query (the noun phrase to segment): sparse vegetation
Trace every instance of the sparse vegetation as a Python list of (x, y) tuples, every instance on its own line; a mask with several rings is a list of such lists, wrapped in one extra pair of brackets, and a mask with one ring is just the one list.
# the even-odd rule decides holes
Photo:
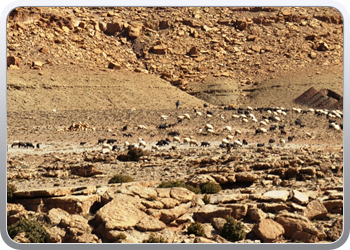
[(128, 237), (123, 233), (120, 233), (116, 235), (114, 240), (117, 241), (124, 240)]
[(161, 188), (165, 188), (180, 187), (185, 188), (197, 194), (200, 194), (201, 192), (200, 188), (197, 186), (198, 187), (194, 187), (190, 185), (185, 184), (184, 181), (180, 180), (175, 180), (177, 181), (169, 181), (160, 183), (158, 187)]
[(143, 240), (142, 243), (168, 243), (167, 239), (162, 236), (163, 235), (158, 235), (158, 236), (154, 234), (151, 234), (147, 240)]
[(245, 239), (246, 233), (244, 230), (244, 225), (242, 222), (238, 221), (232, 217), (227, 217), (226, 220), (226, 222), (223, 227), (220, 235), (228, 240), (235, 242), (235, 241), (239, 241)]
[(193, 234), (197, 236), (203, 236), (204, 238), (205, 234), (205, 233), (203, 225), (199, 222), (193, 222), (187, 229), (187, 234)]
[(209, 204), (210, 202), (210, 195), (209, 197), (206, 193), (203, 198), (203, 202), (206, 204)]
[(50, 236), (39, 222), (33, 220), (23, 219), (19, 221), (12, 225), (7, 227), (9, 236), (13, 239), (17, 236), (17, 234), (24, 232), (26, 237), (30, 240), (31, 243), (46, 243)]
[(110, 179), (108, 183), (110, 184), (115, 183), (119, 183), (132, 182), (135, 180), (131, 177), (126, 175), (115, 174), (117, 175), (115, 175)]
[(140, 157), (145, 155), (145, 154), (144, 150), (143, 150), (139, 148), (133, 148), (129, 150), (127, 154), (128, 156), (128, 160), (131, 161), (138, 161)]
[(201, 193), (212, 194), (214, 194), (220, 192), (222, 189), (220, 185), (216, 183), (208, 182), (207, 183), (201, 184), (200, 187)]
[(12, 202), (14, 201), (14, 195), (13, 195), (16, 190), (17, 190), (15, 186), (16, 185), (10, 184), (7, 180), (7, 202), (11, 203)]

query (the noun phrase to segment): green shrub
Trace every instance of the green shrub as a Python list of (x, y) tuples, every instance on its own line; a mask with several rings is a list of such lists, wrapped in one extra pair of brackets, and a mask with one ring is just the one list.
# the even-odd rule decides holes
[(194, 222), (188, 227), (187, 232), (187, 234), (193, 234), (197, 236), (203, 236), (204, 238), (205, 234), (204, 228), (203, 225), (199, 222)]
[(209, 204), (210, 202), (210, 195), (209, 197), (206, 193), (203, 198), (203, 202), (206, 204)]
[(128, 237), (123, 233), (120, 233), (116, 235), (114, 240), (117, 241), (124, 240)]
[(15, 238), (18, 233), (20, 233), (25, 232), (25, 236), (29, 239), (31, 243), (46, 243), (50, 236), (42, 226), (39, 222), (31, 220), (25, 219), (23, 219), (10, 226), (7, 227), (9, 236), (13, 239)]
[(200, 185), (201, 193), (212, 194), (214, 194), (220, 192), (222, 190), (220, 185), (216, 183), (208, 182)]
[(190, 185), (187, 185), (184, 187), (196, 194), (200, 194), (201, 192), (201, 190), (199, 186), (194, 187)]
[(187, 185), (183, 182), (184, 181), (178, 180), (175, 181), (161, 182), (158, 187), (161, 188), (165, 188), (180, 187), (184, 187)]
[(113, 183), (119, 183), (132, 182), (135, 180), (131, 177), (126, 175), (115, 174), (117, 175), (115, 175), (110, 179), (108, 183), (110, 184)]
[(12, 203), (10, 202), (14, 202), (14, 195), (13, 195), (16, 190), (17, 190), (15, 186), (13, 184), (9, 184), (8, 180), (7, 183), (7, 202)]
[(161, 235), (157, 236), (155, 234), (151, 234), (147, 240), (143, 240), (142, 243), (168, 243), (166, 239), (162, 236)]
[(244, 230), (244, 225), (242, 222), (238, 221), (231, 217), (227, 217), (226, 220), (226, 222), (223, 227), (221, 232), (221, 236), (231, 241), (239, 241), (245, 239), (246, 233)]
[(200, 194), (201, 192), (200, 188), (197, 186), (198, 187), (194, 187), (190, 185), (185, 184), (184, 181), (180, 180), (175, 180), (177, 181), (172, 181), (164, 182), (160, 183), (158, 187), (161, 188), (165, 188), (180, 187), (185, 188), (197, 194)]
[(138, 148), (133, 148), (129, 150), (127, 154), (128, 156), (128, 160), (131, 161), (138, 161), (140, 157), (145, 155), (145, 153), (142, 149)]

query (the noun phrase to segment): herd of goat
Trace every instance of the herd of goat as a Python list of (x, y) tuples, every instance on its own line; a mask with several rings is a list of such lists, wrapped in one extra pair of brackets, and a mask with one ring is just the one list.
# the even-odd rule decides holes
[[(281, 124), (290, 111), (300, 115), (301, 116), (293, 121), (295, 122), (288, 125), (298, 126), (303, 129), (305, 125), (300, 117), (305, 114), (311, 113), (318, 117), (320, 116), (328, 119), (330, 129), (339, 131), (343, 131), (343, 123), (338, 124), (336, 120), (342, 120), (344, 114), (338, 110), (307, 109), (305, 110), (299, 108), (285, 109), (281, 107), (273, 108), (255, 108), (250, 107), (244, 108), (225, 107), (224, 110), (229, 110), (233, 112), (230, 115), (232, 119), (240, 121), (243, 125), (253, 123), (255, 131), (254, 135), (263, 134), (268, 134), (268, 132), (281, 134), (279, 142), (282, 147), (287, 142), (291, 142), (297, 136), (293, 135), (287, 135), (286, 123)], [(230, 125), (216, 130), (212, 124), (206, 123), (203, 128), (200, 128), (197, 134), (204, 135), (223, 135), (223, 132), (227, 132), (226, 136), (221, 141), (220, 148), (225, 148), (229, 151), (233, 147), (241, 147), (248, 144), (247, 139), (234, 139), (235, 136), (242, 136), (241, 129), (233, 129)], [(156, 144), (151, 146), (151, 150), (158, 150), (159, 147), (168, 146), (172, 143), (193, 145), (203, 147), (209, 147), (210, 143), (206, 141), (197, 142), (194, 136), (187, 135), (181, 139), (179, 131), (170, 131), (166, 134), (173, 139), (167, 138), (157, 141)], [(138, 138), (137, 142), (131, 144), (126, 141), (118, 146), (118, 141), (115, 139), (105, 139), (97, 139), (97, 144), (102, 146), (102, 150), (108, 150), (115, 151), (119, 150), (124, 146), (126, 150), (134, 147), (141, 148), (145, 148), (147, 144), (142, 138)], [(187, 114), (176, 116), (176, 122), (172, 124), (163, 123), (155, 127), (159, 130), (165, 130), (169, 128), (173, 128), (185, 120), (191, 120), (191, 116)], [(40, 144), (35, 144), (28, 142), (24, 142), (16, 141), (12, 143), (11, 148), (17, 147), (20, 148), (40, 148)], [(208, 110), (203, 113), (194, 108), (194, 117), (204, 117), (211, 118), (215, 116), (212, 111)], [(126, 125), (121, 129), (123, 137), (133, 137), (133, 133), (129, 133), (129, 127)], [(226, 112), (226, 115), (217, 115), (218, 119), (230, 119)], [(137, 125), (137, 130), (145, 130), (148, 128), (144, 125)], [(161, 115), (161, 120), (168, 120), (170, 115)], [(268, 144), (276, 143), (276, 139), (270, 138)], [(260, 142), (255, 145), (258, 147), (264, 147), (265, 143)], [(306, 137), (311, 138), (312, 134), (309, 132), (305, 132)], [(80, 142), (80, 146), (84, 146), (87, 142)], [(176, 144), (173, 144), (172, 148), (175, 149), (177, 148)], [(259, 114), (259, 118), (255, 116), (254, 113)], [(292, 131), (288, 131), (290, 134)]]

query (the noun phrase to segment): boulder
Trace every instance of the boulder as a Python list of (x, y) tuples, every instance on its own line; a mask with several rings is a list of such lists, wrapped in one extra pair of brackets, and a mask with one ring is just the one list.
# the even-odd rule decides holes
[(22, 219), (28, 219), (28, 213), (25, 209), (23, 205), (19, 204), (17, 204), (7, 203), (7, 226), (9, 226), (18, 221)]
[(12, 56), (8, 56), (7, 59), (7, 67), (11, 67), (9, 66), (14, 65), (18, 67), (20, 66), (20, 62), (21, 62), (20, 58)]
[(160, 218), (159, 219), (163, 222), (167, 224), (175, 220), (184, 214), (188, 212), (188, 210), (191, 206), (191, 202), (187, 202), (189, 203), (184, 203), (171, 209), (163, 209), (159, 210), (159, 214)]
[(311, 227), (311, 223), (307, 217), (300, 215), (289, 213), (281, 213), (276, 216), (275, 221), (283, 226), (284, 230), (285, 230), (284, 235), (284, 236), (288, 238), (292, 238), (293, 234), (298, 231), (302, 232), (304, 231), (308, 231)]
[(156, 45), (152, 47), (152, 52), (156, 54), (166, 54), (167, 50), (168, 49), (166, 45), (162, 44), (158, 45)]
[(248, 199), (249, 198), (249, 194), (214, 194), (210, 195), (210, 203), (212, 204), (227, 203), (232, 202), (236, 202)]
[(104, 24), (106, 23), (101, 23), (99, 24), (99, 28), (107, 35), (113, 35), (117, 32), (121, 32), (123, 29), (124, 23), (123, 25), (122, 21), (115, 21), (110, 23)]
[(323, 201), (323, 204), (326, 208), (329, 213), (342, 213), (343, 209), (343, 200), (325, 200), (327, 201)]
[(284, 233), (284, 227), (280, 224), (270, 219), (262, 219), (254, 226), (253, 230), (256, 235), (265, 243), (275, 242), (275, 241), (279, 240)]
[(127, 29), (129, 38), (134, 39), (140, 37), (142, 29), (143, 29), (143, 24), (141, 23), (133, 23), (129, 25)]
[(304, 216), (305, 216), (311, 220), (314, 219), (321, 219), (326, 217), (328, 213), (328, 211), (327, 209), (320, 200), (313, 200), (313, 201), (309, 203), (304, 211)]
[(127, 189), (136, 195), (137, 195), (141, 198), (143, 198), (149, 200), (155, 200), (157, 197), (157, 193), (155, 189), (153, 188), (140, 186), (138, 185), (133, 185), (128, 187), (127, 188)]
[(100, 229), (105, 235), (111, 230), (123, 230), (130, 229), (140, 222), (139, 221), (147, 215), (144, 211), (144, 207), (141, 203), (141, 199), (127, 195), (122, 194), (118, 194), (113, 200), (97, 211), (96, 216), (96, 225), (99, 225)]
[(304, 205), (302, 204), (307, 204), (309, 201), (309, 196), (305, 193), (299, 192), (301, 191), (294, 190), (292, 191), (293, 197), (293, 201), (299, 204)]
[(311, 233), (297, 231), (293, 234), (291, 239), (295, 241), (300, 241), (304, 243), (315, 243), (319, 242), (319, 240), (317, 236), (310, 234)]
[(262, 210), (258, 208), (249, 208), (247, 213), (248, 213), (249, 218), (253, 221), (258, 221), (266, 218), (267, 215)]
[(244, 218), (247, 214), (248, 209), (248, 205), (246, 204), (226, 204), (222, 206), (224, 206), (232, 209), (231, 216), (236, 219), (238, 220)]
[(194, 215), (197, 221), (202, 222), (206, 222), (211, 220), (211, 219), (216, 217), (225, 218), (231, 214), (232, 210), (229, 208), (223, 207), (219, 207), (215, 205), (209, 205), (211, 204), (203, 206), (198, 210), (198, 211), (194, 213)]
[(166, 226), (166, 224), (151, 216), (146, 216), (140, 220), (136, 225), (135, 228), (138, 230), (143, 232), (148, 231), (159, 231), (165, 228)]
[(269, 191), (263, 194), (261, 198), (261, 200), (266, 201), (280, 201), (284, 202), (287, 201), (289, 195), (289, 191), (285, 190), (276, 190), (272, 191)]
[(172, 187), (170, 191), (170, 196), (175, 199), (183, 203), (190, 201), (194, 198), (195, 195), (196, 194), (191, 191), (185, 188), (176, 187)]

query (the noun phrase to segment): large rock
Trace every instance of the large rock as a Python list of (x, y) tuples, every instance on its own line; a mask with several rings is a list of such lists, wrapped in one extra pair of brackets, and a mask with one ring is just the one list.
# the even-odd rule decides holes
[(221, 207), (219, 207), (215, 205), (209, 205), (202, 206), (198, 211), (194, 213), (196, 219), (200, 222), (205, 222), (209, 221), (213, 218), (218, 217), (225, 218), (230, 215), (232, 211), (231, 208)]
[(249, 194), (213, 194), (214, 195), (210, 195), (210, 203), (213, 204), (226, 203), (231, 202), (235, 202), (245, 200), (249, 198)]
[(280, 201), (284, 202), (287, 201), (289, 195), (289, 191), (285, 190), (277, 190), (273, 191), (269, 191), (263, 194), (261, 198), (261, 200), (266, 201)]
[(304, 215), (311, 220), (314, 219), (321, 219), (326, 217), (328, 212), (327, 208), (326, 208), (320, 200), (313, 200), (313, 201), (309, 203), (304, 211)]
[(170, 196), (175, 199), (181, 202), (182, 203), (184, 203), (192, 200), (195, 195), (192, 191), (189, 191), (189, 190), (185, 188), (173, 187), (170, 191)]
[(248, 209), (248, 205), (246, 204), (229, 204), (225, 205), (222, 206), (224, 206), (232, 209), (231, 216), (236, 219), (238, 220), (244, 218), (247, 214)]
[(329, 213), (342, 213), (343, 211), (343, 200), (325, 200), (327, 201), (323, 201), (323, 205), (325, 206)]
[(284, 227), (280, 224), (270, 219), (263, 219), (257, 223), (253, 229), (254, 233), (264, 242), (274, 242), (280, 239), (281, 237), (284, 233)]
[(130, 191), (139, 196), (142, 198), (149, 200), (153, 200), (157, 198), (157, 193), (155, 189), (153, 188), (145, 187), (137, 185), (135, 185), (127, 187), (129, 191)]
[(299, 192), (301, 191), (294, 190), (292, 191), (293, 195), (293, 201), (299, 204), (304, 205), (302, 204), (307, 204), (309, 201), (309, 196), (305, 193)]
[(12, 56), (8, 56), (7, 59), (7, 67), (12, 66), (10, 65), (14, 65), (18, 67), (20, 66), (20, 60), (21, 62), (20, 58)]
[(135, 226), (137, 230), (142, 231), (159, 231), (165, 228), (166, 226), (166, 224), (153, 217), (149, 216), (145, 216), (145, 217), (141, 219), (139, 223)]
[(161, 209), (159, 212), (160, 220), (167, 224), (175, 220), (184, 214), (188, 212), (188, 211), (191, 206), (191, 202), (187, 202), (189, 203), (184, 203), (171, 209)]
[(128, 29), (128, 36), (132, 39), (134, 39), (140, 37), (143, 27), (143, 24), (141, 23), (132, 23), (128, 26), (127, 31)]
[(285, 231), (284, 236), (288, 238), (291, 238), (295, 232), (300, 231), (300, 232), (307, 231), (311, 228), (311, 223), (307, 217), (295, 214), (289, 213), (281, 213), (283, 214), (278, 214), (274, 220), (283, 226)]
[(247, 213), (248, 213), (249, 218), (253, 221), (258, 221), (266, 218), (267, 217), (266, 213), (264, 213), (261, 209), (257, 208), (249, 208)]
[(101, 208), (96, 214), (96, 225), (100, 225), (102, 232), (106, 233), (111, 230), (123, 230), (130, 229), (140, 222), (139, 221), (147, 215), (143, 210), (145, 209), (141, 203), (141, 199), (126, 195), (122, 194), (119, 194), (110, 202)]
[(7, 203), (7, 226), (9, 226), (18, 221), (22, 219), (28, 219), (28, 213), (25, 209), (23, 205), (19, 204), (17, 204)]

